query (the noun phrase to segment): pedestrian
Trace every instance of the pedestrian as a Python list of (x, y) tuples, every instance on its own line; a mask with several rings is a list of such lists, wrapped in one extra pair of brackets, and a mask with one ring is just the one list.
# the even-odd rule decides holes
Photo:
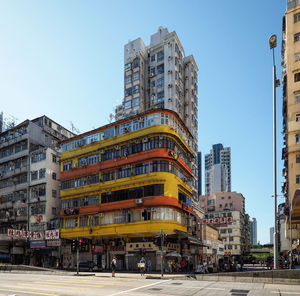
[(172, 265), (173, 263), (171, 259), (169, 259), (168, 263), (169, 273), (172, 273)]
[(144, 276), (146, 267), (146, 259), (145, 261), (144, 257), (142, 257), (139, 263), (140, 273), (141, 271), (141, 276)]
[(181, 272), (184, 272), (185, 266), (185, 261), (182, 259), (180, 263), (180, 266)]
[(208, 273), (208, 268), (206, 259), (203, 264), (204, 273)]
[(147, 262), (147, 273), (151, 273), (152, 269), (152, 262), (150, 258), (149, 258)]
[(113, 258), (111, 262), (112, 276), (113, 277), (115, 277), (115, 275), (117, 264), (116, 258), (114, 255)]

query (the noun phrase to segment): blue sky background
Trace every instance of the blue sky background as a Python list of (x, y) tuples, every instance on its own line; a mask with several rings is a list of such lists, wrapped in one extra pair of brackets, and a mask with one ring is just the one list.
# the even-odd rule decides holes
[[(213, 143), (221, 143), (232, 148), (232, 189), (245, 195), (247, 212), (258, 220), (258, 241), (269, 243), (269, 229), (273, 224), (273, 206), (272, 115), (272, 57), (268, 43), (269, 36), (276, 33), (280, 41), (276, 50), (277, 76), (281, 77), (280, 55), (282, 19), (286, 6), (285, 0), (217, 1), (188, 0), (140, 1), (131, 0), (123, 1), (70, 1), (12, 1), (0, 0), (0, 108), (6, 116), (12, 115), (20, 121), (34, 118), (45, 114), (70, 130), (72, 121), (81, 133), (108, 123), (110, 114), (123, 97), (123, 47), (128, 41), (141, 37), (148, 46), (151, 34), (156, 32), (159, 26), (167, 27), (171, 31), (176, 30), (187, 55), (193, 54), (199, 68), (199, 148), (203, 154), (208, 153)], [(281, 175), (282, 165), (281, 157), (282, 139), (282, 91), (281, 87), (277, 90), (278, 106), (278, 195), (281, 191), (282, 179)], [(280, 195), (278, 202), (284, 201)]]

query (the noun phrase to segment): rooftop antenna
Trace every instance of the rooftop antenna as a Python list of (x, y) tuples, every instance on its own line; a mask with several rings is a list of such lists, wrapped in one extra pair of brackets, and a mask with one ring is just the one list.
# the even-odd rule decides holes
[(75, 127), (72, 121), (70, 121), (71, 129), (72, 132), (76, 134), (80, 134), (80, 130)]

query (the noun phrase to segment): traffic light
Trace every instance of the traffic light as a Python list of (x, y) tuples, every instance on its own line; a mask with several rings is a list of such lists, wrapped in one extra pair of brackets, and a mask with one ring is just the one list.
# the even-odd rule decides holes
[(83, 240), (81, 238), (79, 241), (79, 248), (81, 248), (83, 243)]
[(158, 236), (154, 238), (154, 244), (159, 247), (161, 246), (161, 236)]
[(167, 244), (167, 239), (168, 235), (166, 234), (162, 234), (163, 238), (163, 245), (166, 246)]
[(76, 252), (77, 248), (77, 240), (72, 240), (71, 247), (71, 252)]

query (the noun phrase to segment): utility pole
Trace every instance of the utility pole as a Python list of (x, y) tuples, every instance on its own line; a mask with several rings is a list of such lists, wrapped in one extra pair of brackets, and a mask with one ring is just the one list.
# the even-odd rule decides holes
[(161, 278), (163, 278), (163, 244), (164, 244), (163, 240), (164, 240), (163, 236), (163, 232), (162, 228), (160, 233), (161, 241), (161, 247), (160, 245), (161, 253)]
[(77, 266), (76, 271), (77, 269), (77, 276), (79, 273), (79, 240), (77, 236), (76, 247), (77, 245)]

